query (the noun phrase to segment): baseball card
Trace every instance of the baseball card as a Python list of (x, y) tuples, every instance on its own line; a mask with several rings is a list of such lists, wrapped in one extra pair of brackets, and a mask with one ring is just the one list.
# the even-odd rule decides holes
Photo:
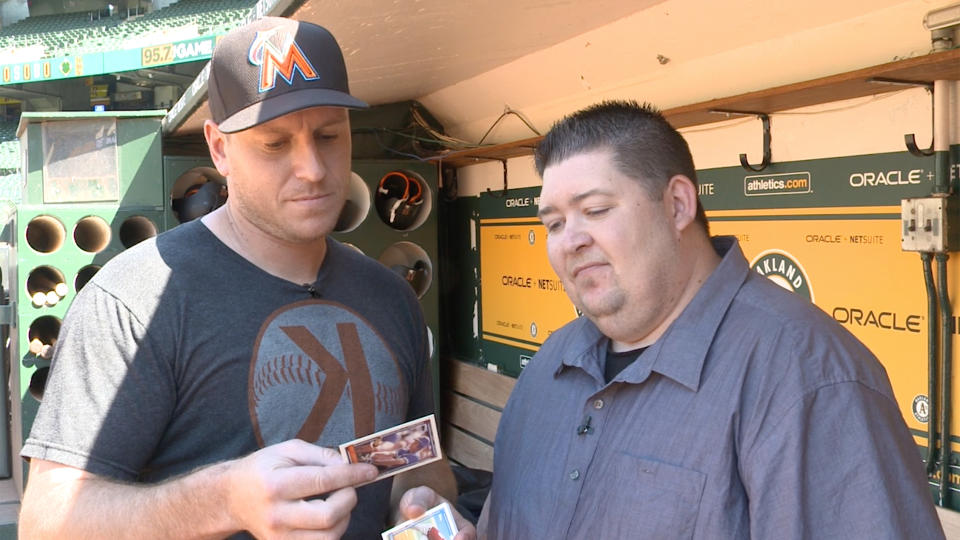
[(448, 503), (445, 502), (425, 512), (422, 516), (405, 522), (382, 533), (382, 540), (452, 540), (458, 531), (454, 520), (452, 511)]
[(380, 471), (375, 481), (442, 459), (436, 425), (435, 416), (431, 415), (377, 432), (340, 445), (339, 450), (345, 461), (352, 463), (369, 463), (375, 465)]

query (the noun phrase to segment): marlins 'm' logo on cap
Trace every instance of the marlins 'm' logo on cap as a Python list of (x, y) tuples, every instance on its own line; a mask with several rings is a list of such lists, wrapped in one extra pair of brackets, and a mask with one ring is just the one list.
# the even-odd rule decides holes
[(330, 32), (315, 24), (277, 17), (264, 17), (227, 33), (216, 45), (208, 69), (208, 103), (212, 120), (222, 133), (233, 133), (259, 125), (284, 115), (313, 107), (366, 108), (366, 103), (350, 95), (345, 63), (339, 46)]
[(308, 81), (317, 79), (319, 74), (291, 35), (279, 29), (272, 29), (262, 32), (258, 32), (248, 52), (248, 59), (251, 64), (260, 67), (259, 92), (265, 92), (271, 90), (276, 84), (276, 79), (278, 75), (288, 84), (292, 84), (295, 73), (299, 71), (302, 77)]
[(760, 274), (765, 276), (784, 288), (803, 296), (812, 302), (814, 297), (807, 274), (798, 261), (790, 254), (785, 251), (774, 249), (761, 252), (750, 264), (751, 268)]

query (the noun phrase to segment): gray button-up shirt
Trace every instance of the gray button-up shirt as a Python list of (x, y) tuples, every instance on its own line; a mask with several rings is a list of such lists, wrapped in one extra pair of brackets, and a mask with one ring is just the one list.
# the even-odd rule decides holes
[(856, 338), (802, 297), (788, 292), (751, 270), (733, 238), (714, 238), (714, 243), (723, 260), (684, 311), (657, 342), (608, 384), (604, 384), (602, 363), (609, 340), (585, 317), (573, 321), (551, 336), (522, 373), (501, 419), (497, 438), (487, 534), (491, 539), (742, 538), (782, 539), (943, 538), (917, 447), (902, 418), (883, 366)]

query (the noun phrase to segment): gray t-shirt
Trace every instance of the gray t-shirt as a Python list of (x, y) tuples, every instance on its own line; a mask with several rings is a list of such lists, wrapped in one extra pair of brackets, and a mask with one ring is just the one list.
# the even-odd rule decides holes
[[(137, 245), (109, 261), (77, 296), (63, 322), (43, 402), (21, 455), (54, 461), (120, 480), (154, 482), (295, 437), (329, 447), (434, 411), (426, 327), (418, 301), (407, 283), (375, 261), (328, 238), (328, 252), (314, 284), (298, 285), (266, 273), (223, 245), (198, 219)], [(361, 488), (347, 537), (377, 538), (388, 522), (390, 481), (384, 481)]]

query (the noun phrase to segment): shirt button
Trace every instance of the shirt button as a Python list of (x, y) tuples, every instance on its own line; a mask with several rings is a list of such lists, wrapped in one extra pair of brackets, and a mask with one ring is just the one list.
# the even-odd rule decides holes
[(569, 478), (572, 480), (576, 480), (579, 478), (580, 474), (578, 470), (574, 468), (569, 474)]
[(593, 402), (593, 404), (594, 408), (600, 410), (598, 409), (602, 409), (604, 405), (604, 401), (602, 399), (598, 399)]

